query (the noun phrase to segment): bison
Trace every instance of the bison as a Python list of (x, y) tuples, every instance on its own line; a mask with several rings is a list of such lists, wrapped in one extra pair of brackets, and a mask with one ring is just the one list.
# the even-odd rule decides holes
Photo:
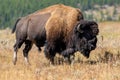
[(77, 22), (83, 19), (83, 15), (81, 11), (79, 9), (68, 6), (61, 4), (57, 4), (35, 12), (27, 16), (19, 18), (16, 22), (14, 27), (12, 31), (12, 33), (16, 32), (16, 44), (15, 42), (14, 46), (13, 63), (16, 64), (17, 59), (17, 55), (18, 49), (23, 45), (21, 44), (25, 44), (25, 48), (23, 50), (23, 54), (27, 63), (29, 63), (28, 58), (28, 53), (32, 47), (33, 43), (41, 50), (40, 46), (41, 47), (45, 45), (45, 53), (46, 57), (52, 61), (53, 61), (53, 57), (55, 56), (56, 52), (61, 52), (66, 49), (66, 45), (67, 45), (69, 41), (71, 36), (71, 32), (73, 32), (74, 27)]

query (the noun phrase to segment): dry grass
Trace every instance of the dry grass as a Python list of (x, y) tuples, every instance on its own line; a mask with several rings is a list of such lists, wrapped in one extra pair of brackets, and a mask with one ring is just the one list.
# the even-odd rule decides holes
[(99, 39), (97, 40), (99, 40), (97, 45), (98, 45), (97, 49), (93, 51), (92, 52), (89, 59), (87, 59), (77, 52), (76, 55), (75, 59), (75, 63), (71, 65), (66, 64), (56, 65), (50, 65), (46, 59), (43, 52), (38, 52), (37, 48), (35, 47), (34, 46), (30, 52), (29, 57), (31, 65), (29, 66), (28, 66), (24, 63), (24, 59), (22, 54), (22, 50), (24, 46), (19, 50), (18, 54), (18, 58), (17, 65), (13, 65), (12, 62), (13, 50), (13, 46), (15, 39), (14, 34), (11, 34), (10, 30), (9, 29), (5, 30), (0, 30), (0, 80), (120, 80), (120, 38), (120, 22), (105, 22), (103, 23), (99, 23), (100, 31), (100, 33), (98, 37)]

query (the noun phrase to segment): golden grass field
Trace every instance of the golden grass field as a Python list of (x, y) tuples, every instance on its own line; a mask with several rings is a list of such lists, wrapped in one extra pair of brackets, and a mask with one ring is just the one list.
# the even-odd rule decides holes
[(82, 55), (77, 52), (75, 56), (75, 60), (74, 64), (69, 65), (66, 63), (65, 63), (58, 65), (50, 65), (46, 58), (45, 57), (43, 51), (41, 52), (39, 52), (35, 46), (32, 49), (29, 54), (29, 58), (31, 65), (29, 66), (25, 64), (24, 58), (22, 52), (24, 45), (22, 47), (19, 51), (18, 54), (18, 60), (16, 65), (13, 65), (12, 61), (13, 53), (13, 47), (15, 40), (15, 35), (13, 34), (11, 34), (11, 30), (9, 29), (4, 30), (0, 30), (0, 80), (120, 80), (120, 22), (101, 22), (103, 23), (99, 23), (99, 27), (100, 31), (98, 38), (97, 48), (93, 51), (92, 51), (89, 59), (87, 59)]

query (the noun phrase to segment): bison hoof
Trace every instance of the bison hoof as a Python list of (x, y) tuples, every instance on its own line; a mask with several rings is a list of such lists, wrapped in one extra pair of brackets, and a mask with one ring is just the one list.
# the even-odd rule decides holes
[(28, 57), (24, 57), (25, 61), (26, 64), (29, 65), (30, 65), (30, 63)]
[(16, 65), (17, 59), (18, 58), (13, 58), (13, 64)]

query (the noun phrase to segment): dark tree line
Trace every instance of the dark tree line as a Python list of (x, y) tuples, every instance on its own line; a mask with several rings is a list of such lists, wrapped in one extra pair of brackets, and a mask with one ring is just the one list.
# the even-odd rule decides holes
[(66, 4), (64, 5), (69, 5), (74, 7), (78, 7), (83, 11), (87, 9), (93, 8), (93, 5), (97, 4), (102, 5), (107, 4), (111, 5), (115, 5), (120, 3), (120, 0), (0, 0), (0, 26), (1, 30), (2, 28), (11, 27), (9, 28), (13, 27), (13, 26), (15, 22), (18, 18), (19, 17), (21, 17), (31, 13), (35, 11), (46, 7), (54, 4), (61, 3)]

